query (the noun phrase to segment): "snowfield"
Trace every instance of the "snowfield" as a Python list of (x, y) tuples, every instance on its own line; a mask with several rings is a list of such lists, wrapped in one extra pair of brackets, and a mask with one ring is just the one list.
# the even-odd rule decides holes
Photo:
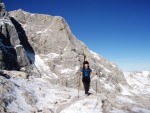
[(137, 73), (131, 72), (133, 73), (125, 72), (124, 74), (128, 84), (135, 90), (142, 94), (150, 94), (150, 72), (146, 71), (142, 71), (144, 72), (135, 72)]
[[(145, 98), (145, 102), (139, 101), (143, 97), (139, 97), (146, 93), (148, 97), (150, 97), (149, 93), (150, 89), (145, 85), (149, 85), (149, 73), (142, 72), (135, 74), (137, 75), (133, 75), (133, 73), (125, 73), (125, 78), (129, 81), (127, 81), (129, 85), (134, 86), (136, 85), (136, 87), (132, 87), (133, 89), (128, 88), (125, 86), (120, 86), (123, 90), (121, 94), (112, 99), (114, 101), (107, 101), (105, 96), (101, 94), (93, 94), (87, 97), (84, 95), (84, 91), (80, 90), (78, 99), (78, 91), (77, 89), (67, 88), (58, 84), (56, 85), (52, 85), (47, 78), (38, 78), (22, 79), (21, 77), (15, 76), (16, 71), (15, 73), (11, 72), (12, 76), (10, 80), (15, 86), (14, 90), (13, 91), (13, 95), (15, 95), (16, 99), (10, 104), (6, 107), (9, 109), (10, 113), (29, 113), (38, 112), (45, 113), (45, 108), (47, 112), (48, 113), (105, 113), (105, 110), (111, 107), (106, 113), (150, 113), (150, 109), (147, 104), (147, 107), (144, 106), (144, 102), (145, 104), (147, 99), (145, 96), (143, 99)], [(92, 89), (89, 90), (92, 91)], [(141, 91), (146, 91), (144, 92)], [(135, 97), (137, 96), (138, 98)]]
[[(43, 78), (35, 78), (29, 81), (18, 77), (16, 78), (13, 77), (10, 79), (12, 83), (14, 83), (16, 87), (15, 88), (13, 93), (14, 93), (17, 98), (10, 104), (9, 104), (7, 108), (11, 111), (9, 112), (25, 113), (29, 113), (27, 112), (32, 111), (36, 108), (37, 111), (42, 111), (44, 107), (45, 108), (51, 109), (55, 112), (66, 113), (71, 113), (69, 112), (76, 113), (81, 113), (79, 112), (85, 113), (89, 113), (93, 112), (97, 113), (101, 113), (102, 110), (101, 107), (102, 104), (98, 101), (96, 96), (87, 97), (85, 96), (84, 95), (83, 91), (80, 91), (80, 95), (78, 99), (77, 94), (78, 94), (77, 89), (72, 89), (61, 86), (59, 86), (48, 84), (49, 81), (47, 79)], [(71, 110), (74, 109), (74, 111)], [(33, 107), (32, 105), (33, 103)]]
[[(51, 72), (50, 68), (46, 64), (46, 59), (43, 60), (39, 55), (35, 55), (28, 53), (28, 56), (32, 61), (36, 67), (43, 76), (36, 78), (32, 76), (28, 79), (25, 79), (20, 76), (24, 74), (16, 71), (4, 71), (12, 76), (9, 80), (14, 86), (12, 94), (15, 99), (9, 104), (8, 104), (7, 108), (10, 113), (150, 113), (150, 72), (146, 71), (142, 72), (125, 72), (124, 75), (128, 85), (118, 84), (121, 89), (120, 94), (112, 95), (111, 97), (111, 93), (115, 92), (115, 85), (113, 84), (105, 78), (99, 78), (96, 76), (91, 80), (98, 80), (104, 87), (108, 92), (94, 93), (96, 92), (92, 89), (89, 91), (93, 93), (88, 97), (84, 95), (84, 91), (80, 89), (79, 92), (79, 99), (78, 96), (78, 88), (68, 88), (61, 85), (60, 84), (52, 85), (50, 80), (52, 80), (58, 76)], [(60, 72), (68, 75), (74, 70), (65, 69)], [(48, 56), (53, 58), (59, 55), (53, 54), (49, 54)], [(76, 66), (76, 70), (80, 69)], [(106, 69), (108, 73), (110, 71)]]

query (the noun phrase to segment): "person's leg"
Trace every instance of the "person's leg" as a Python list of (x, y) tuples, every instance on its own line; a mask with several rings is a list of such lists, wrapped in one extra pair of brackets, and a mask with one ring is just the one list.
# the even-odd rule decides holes
[(91, 85), (87, 84), (87, 90), (86, 88), (88, 94), (89, 91), (89, 86)]
[[(90, 84), (90, 78), (88, 78), (87, 81), (87, 93), (88, 91), (89, 92)], [(88, 94), (89, 94), (89, 93), (88, 93)]]
[(82, 81), (84, 86), (85, 94), (88, 94), (88, 87), (86, 78), (83, 78)]
[(88, 90), (89, 92), (88, 88), (88, 84), (85, 83), (85, 94), (88, 94)]

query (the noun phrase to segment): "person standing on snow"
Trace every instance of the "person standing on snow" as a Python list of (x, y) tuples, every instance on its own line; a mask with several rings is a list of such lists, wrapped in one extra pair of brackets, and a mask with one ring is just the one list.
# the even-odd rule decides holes
[(91, 79), (90, 75), (93, 74), (97, 75), (96, 74), (98, 73), (92, 72), (91, 68), (90, 70), (89, 62), (88, 61), (84, 61), (83, 64), (83, 68), (81, 70), (80, 76), (82, 76), (82, 81), (84, 86), (85, 94), (85, 95), (89, 95), (92, 93), (89, 93), (90, 83)]

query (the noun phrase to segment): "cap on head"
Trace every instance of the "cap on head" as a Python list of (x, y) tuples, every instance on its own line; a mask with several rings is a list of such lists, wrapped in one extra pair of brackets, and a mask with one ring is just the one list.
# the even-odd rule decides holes
[(88, 61), (84, 61), (83, 64), (89, 64), (89, 62)]

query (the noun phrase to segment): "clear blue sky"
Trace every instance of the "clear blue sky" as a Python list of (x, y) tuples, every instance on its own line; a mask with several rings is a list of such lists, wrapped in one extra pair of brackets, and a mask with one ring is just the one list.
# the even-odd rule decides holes
[(78, 39), (82, 41), (92, 50), (96, 52), (110, 61), (115, 62), (121, 69), (125, 71), (146, 70), (150, 70), (150, 0), (3, 0), (7, 7), (8, 11), (12, 10), (21, 9), (34, 13), (42, 13), (52, 15), (54, 16), (57, 15), (64, 17), (70, 26), (71, 30)]

